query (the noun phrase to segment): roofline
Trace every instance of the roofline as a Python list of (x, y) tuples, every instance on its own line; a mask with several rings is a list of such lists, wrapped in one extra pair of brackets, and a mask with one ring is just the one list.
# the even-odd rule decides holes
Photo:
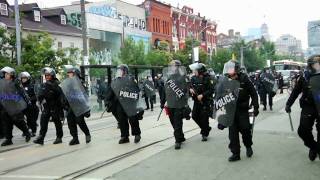
[[(58, 35), (63, 35), (75, 37), (80, 37), (83, 35), (79, 33), (80, 34), (72, 33), (68, 33), (53, 31), (43, 30), (28, 28), (23, 27), (22, 29), (25, 30), (39, 32), (45, 32)], [(6, 26), (9, 28), (15, 28), (15, 26)]]

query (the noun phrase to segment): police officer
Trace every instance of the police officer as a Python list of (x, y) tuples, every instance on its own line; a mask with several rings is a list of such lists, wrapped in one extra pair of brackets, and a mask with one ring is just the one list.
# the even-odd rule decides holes
[[(1, 110), (2, 112), (1, 108), (2, 110), (1, 104), (0, 102), (0, 139), (3, 139), (5, 137), (4, 132), (4, 126), (3, 121), (1, 117)], [(0, 80), (3, 79), (3, 73), (0, 73)]]
[(155, 96), (154, 89), (154, 85), (153, 80), (151, 76), (147, 76), (146, 80), (143, 83), (143, 88), (142, 86), (144, 97), (145, 97), (146, 109), (144, 110), (149, 110), (151, 106), (151, 111), (153, 111), (154, 102)]
[[(177, 150), (181, 149), (182, 143), (186, 140), (184, 136), (183, 129), (183, 118), (190, 119), (189, 114), (190, 114), (188, 105), (188, 101), (189, 81), (185, 73), (181, 73), (181, 62), (178, 60), (174, 60), (169, 63), (168, 69), (172, 69), (173, 70), (168, 70), (167, 74), (163, 73), (163, 74), (169, 76), (165, 80), (164, 84), (165, 88), (165, 95), (163, 99), (161, 99), (161, 103), (160, 107), (163, 109), (165, 106), (166, 100), (167, 102), (166, 107), (168, 111), (171, 124), (174, 130), (175, 144), (175, 149)], [(175, 94), (175, 92), (180, 92), (179, 94)]]
[(205, 65), (201, 63), (197, 63), (190, 65), (190, 69), (193, 70), (194, 74), (191, 79), (191, 86), (190, 91), (192, 98), (194, 102), (192, 113), (192, 118), (197, 124), (200, 128), (201, 130), (200, 134), (202, 135), (202, 141), (206, 141), (210, 131), (211, 131), (211, 127), (209, 125), (209, 117), (211, 113), (212, 109), (212, 105), (214, 89), (214, 83), (212, 79), (211, 81), (211, 77), (207, 72), (207, 70)]
[(271, 111), (273, 110), (272, 105), (273, 107), (273, 98), (275, 94), (272, 93), (274, 92), (269, 92), (267, 87), (266, 86), (263, 82), (264, 79), (262, 78), (268, 74), (272, 75), (269, 68), (264, 68), (263, 75), (262, 73), (260, 77), (261, 89), (261, 95), (263, 106), (264, 106), (263, 111), (266, 111), (267, 110), (266, 105), (267, 107), (267, 96), (268, 98), (269, 107)]
[[(139, 89), (138, 85), (135, 79), (129, 75), (129, 69), (127, 65), (123, 64), (117, 67), (117, 78), (112, 81), (111, 86), (113, 90), (107, 91), (106, 97), (106, 101), (110, 104), (111, 104), (110, 110), (117, 120), (120, 126), (121, 137), (119, 141), (119, 144), (129, 143), (130, 142), (129, 137), (129, 123), (131, 127), (131, 132), (133, 136), (135, 136), (134, 140), (134, 144), (140, 142), (141, 138), (141, 131), (139, 126), (139, 122), (142, 118), (143, 113), (135, 116), (132, 116), (127, 113), (128, 110), (126, 106), (130, 106), (129, 104), (125, 105), (126, 104), (121, 104), (119, 94), (115, 94), (117, 93), (117, 87), (116, 83), (122, 83), (122, 86), (126, 84), (125, 80), (127, 80), (135, 87), (126, 87), (129, 88)], [(131, 108), (137, 108), (132, 106), (131, 106)]]
[(160, 101), (161, 103), (161, 101), (165, 101), (165, 92), (164, 81), (162, 77), (163, 76), (162, 74), (158, 74), (157, 87), (159, 95)]
[(281, 72), (280, 71), (278, 77), (278, 81), (280, 92), (280, 94), (283, 94), (283, 92), (284, 80)]
[(59, 83), (60, 83), (56, 77), (56, 73), (55, 73), (54, 69), (47, 67), (43, 69), (42, 68), (42, 73), (45, 77), (45, 82), (41, 84), (41, 88), (39, 93), (38, 95), (38, 99), (39, 103), (42, 108), (42, 112), (40, 120), (40, 131), (39, 135), (36, 140), (33, 141), (34, 143), (42, 145), (44, 144), (44, 139), (46, 135), (48, 128), (48, 124), (51, 117), (55, 125), (56, 131), (56, 140), (52, 143), (54, 144), (58, 144), (62, 143), (63, 131), (62, 126), (61, 117), (63, 113), (62, 99), (63, 97), (61, 88), (59, 87)]
[(31, 106), (27, 106), (29, 107), (24, 112), (27, 118), (27, 123), (28, 127), (31, 131), (32, 132), (31, 135), (33, 138), (36, 134), (37, 130), (37, 121), (39, 113), (39, 110), (36, 104), (37, 100), (36, 93), (35, 95), (34, 85), (31, 81), (31, 75), (27, 72), (21, 72), (20, 74), (20, 78), (23, 87), (27, 93), (29, 97), (31, 102)]
[[(243, 134), (242, 135), (243, 142), (246, 148), (246, 153), (247, 157), (251, 157), (253, 155), (253, 151), (251, 146), (253, 145), (252, 139), (251, 128), (248, 109), (249, 110), (252, 104), (254, 108), (254, 114), (256, 117), (259, 113), (259, 108), (258, 97), (255, 89), (252, 83), (249, 79), (247, 75), (241, 72), (240, 71), (240, 66), (238, 62), (234, 60), (228, 61), (234, 63), (234, 71), (228, 74), (229, 78), (236, 80), (240, 82), (239, 94), (238, 96), (236, 109), (235, 116), (233, 124), (229, 128), (229, 138), (230, 142), (229, 147), (233, 155), (227, 159), (231, 162), (240, 160), (240, 148), (239, 133)], [(251, 97), (251, 105), (249, 105), (250, 99)], [(218, 128), (222, 129), (221, 127)]]
[[(67, 112), (67, 117), (68, 125), (70, 132), (71, 136), (73, 137), (71, 141), (70, 140), (69, 145), (75, 145), (79, 144), (78, 134), (77, 129), (77, 124), (86, 136), (86, 143), (90, 143), (91, 141), (91, 137), (90, 132), (84, 118), (85, 116), (86, 118), (90, 117), (90, 110), (81, 115), (77, 117), (70, 106), (70, 105), (67, 100), (68, 99), (64, 99), (64, 107)], [(78, 68), (72, 66), (68, 66), (70, 67), (67, 67), (67, 74), (68, 78), (71, 78), (77, 76), (81, 81), (82, 79), (81, 85), (85, 90), (84, 80), (81, 76), (80, 71)], [(81, 92), (84, 93), (86, 92)]]
[[(287, 113), (291, 113), (291, 107), (300, 94), (302, 93), (300, 100), (300, 106), (302, 110), (301, 112), (299, 128), (298, 129), (298, 134), (303, 141), (305, 145), (309, 148), (309, 159), (313, 162), (316, 158), (318, 153), (320, 158), (320, 120), (316, 106), (311, 88), (312, 84), (309, 83), (310, 78), (313, 76), (319, 76), (319, 74), (316, 74), (316, 71), (320, 72), (320, 55), (315, 55), (310, 57), (307, 61), (310, 72), (306, 71), (304, 76), (299, 76), (296, 84), (286, 104), (286, 108), (285, 109)], [(314, 137), (312, 132), (314, 123), (316, 123), (317, 135), (317, 141), (314, 140)]]
[[(24, 116), (22, 111), (18, 113), (13, 115), (9, 115), (9, 112), (5, 109), (4, 105), (0, 105), (1, 114), (1, 118), (3, 118), (3, 122), (5, 126), (4, 131), (5, 129), (5, 136), (6, 140), (1, 144), (1, 146), (5, 146), (12, 145), (12, 138), (13, 124), (17, 127), (24, 133), (26, 142), (29, 142), (31, 138), (31, 134), (29, 132), (26, 124), (24, 120)], [(9, 81), (13, 81), (14, 83), (15, 88), (18, 92), (18, 93), (29, 106), (30, 104), (30, 100), (22, 87), (20, 83), (16, 78), (16, 74), (14, 69), (10, 67), (4, 67), (0, 72), (3, 73), (4, 80)], [(15, 92), (10, 92), (13, 93)], [(11, 107), (6, 107), (9, 108)]]

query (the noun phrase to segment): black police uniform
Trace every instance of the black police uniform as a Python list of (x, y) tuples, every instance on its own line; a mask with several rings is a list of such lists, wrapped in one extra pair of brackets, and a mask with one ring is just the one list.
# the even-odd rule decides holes
[[(300, 137), (304, 142), (305, 146), (307, 146), (310, 150), (319, 152), (320, 154), (320, 118), (317, 111), (314, 101), (308, 77), (299, 76), (297, 80), (297, 82), (286, 104), (286, 109), (287, 113), (289, 111), (287, 109), (291, 107), (300, 94), (301, 93), (303, 94), (302, 95), (300, 99), (300, 106), (302, 109), (300, 118), (300, 122), (298, 130), (298, 134)], [(317, 137), (317, 141), (314, 140), (314, 137), (312, 133), (313, 126), (316, 121)]]
[(260, 85), (261, 85), (260, 89), (261, 87), (260, 92), (261, 94), (260, 95), (261, 101), (262, 99), (262, 103), (264, 107), (263, 111), (264, 110), (266, 110), (267, 102), (267, 98), (268, 96), (268, 101), (270, 109), (271, 110), (272, 110), (273, 102), (273, 98), (275, 94), (271, 94), (273, 93), (267, 91), (267, 89), (263, 83), (261, 77), (260, 80)]
[[(55, 77), (53, 80), (47, 81), (41, 85), (41, 88), (38, 97), (38, 99), (40, 103), (44, 101), (45, 100), (43, 104), (43, 108), (40, 120), (40, 135), (38, 139), (42, 140), (45, 138), (48, 128), (48, 124), (51, 116), (53, 122), (54, 122), (56, 130), (56, 134), (57, 140), (61, 141), (62, 136), (63, 138), (63, 132), (61, 118), (63, 114), (63, 109), (62, 102), (63, 94), (61, 88), (59, 87), (59, 83), (60, 83)], [(39, 143), (42, 144), (44, 143)]]
[[(64, 98), (63, 102), (64, 104), (64, 108), (67, 112), (67, 117), (68, 127), (70, 131), (70, 133), (73, 138), (70, 142), (69, 144), (72, 145), (79, 144), (78, 135), (77, 126), (77, 124), (86, 136), (86, 143), (88, 143), (91, 141), (91, 137), (89, 129), (85, 121), (84, 117), (90, 117), (90, 111), (87, 112), (77, 117), (76, 116), (74, 113), (65, 97)], [(82, 86), (86, 89), (84, 85), (83, 79), (82, 81)]]
[(31, 104), (24, 112), (27, 118), (27, 124), (29, 129), (31, 129), (33, 135), (35, 135), (37, 131), (37, 125), (38, 127), (37, 121), (39, 113), (39, 109), (36, 104), (37, 100), (37, 98), (35, 92), (33, 82), (32, 84), (30, 80), (26, 81), (28, 82), (22, 83), (23, 87), (28, 95), (30, 99), (31, 103)]
[[(188, 113), (184, 113), (186, 112), (188, 107), (183, 107), (179, 108), (173, 107), (168, 107), (169, 115), (170, 122), (174, 130), (174, 134), (176, 146), (175, 148), (178, 149), (180, 149), (181, 143), (185, 141), (186, 140), (184, 136), (183, 129), (183, 119), (186, 118), (190, 119), (190, 117), (186, 117), (186, 115), (190, 115)], [(170, 79), (174, 79), (178, 82), (182, 82), (185, 81), (187, 84), (186, 76), (176, 75), (178, 74), (173, 74), (168, 78), (167, 83)], [(164, 87), (165, 88), (163, 93), (164, 93), (163, 99), (161, 99), (161, 108), (164, 108), (164, 105), (168, 99), (173, 97), (168, 97), (168, 93), (166, 92), (166, 88)], [(183, 99), (182, 98), (177, 100), (177, 104), (181, 104), (185, 103)]]
[[(2, 121), (1, 114), (0, 115), (0, 139), (3, 139), (4, 137), (4, 126)], [(0, 103), (0, 105), (0, 113), (2, 110), (1, 111), (2, 108)]]
[[(211, 129), (209, 125), (209, 117), (212, 111), (212, 107), (211, 107), (213, 99), (214, 87), (213, 81), (209, 75), (207, 74), (206, 74), (201, 77), (199, 76), (193, 76), (191, 79), (191, 87), (195, 92), (197, 94), (192, 94), (192, 98), (194, 102), (192, 113), (192, 117), (193, 119), (201, 129), (200, 135), (207, 137), (208, 136)], [(203, 95), (203, 97), (201, 101), (199, 101), (197, 97), (199, 95)]]
[[(113, 90), (108, 90), (106, 96), (106, 103), (107, 101), (109, 107), (106, 108), (110, 109), (108, 111), (112, 112), (112, 113), (117, 120), (120, 126), (121, 138), (126, 140), (126, 142), (128, 142), (129, 132), (129, 123), (131, 127), (131, 134), (134, 136), (140, 136), (141, 132), (139, 125), (139, 118), (138, 120), (137, 116), (129, 117), (128, 116), (124, 110), (117, 96), (114, 92)], [(138, 85), (135, 81), (133, 77), (130, 77), (131, 80), (134, 81), (138, 89)], [(121, 140), (119, 142), (121, 145)]]
[[(26, 124), (24, 119), (24, 115), (22, 112), (11, 116), (7, 113), (3, 107), (2, 108), (1, 117), (3, 118), (4, 132), (6, 140), (0, 145), (4, 146), (11, 145), (13, 136), (12, 134), (14, 125), (23, 132), (23, 133), (26, 137), (26, 142), (29, 142), (30, 140), (31, 135)], [(13, 80), (18, 91), (18, 92), (23, 98), (26, 102), (29, 107), (31, 104), (30, 100), (23, 88), (21, 86), (20, 82), (17, 80)]]
[(252, 104), (256, 112), (258, 112), (259, 105), (258, 102), (258, 97), (255, 89), (252, 83), (249, 79), (247, 75), (240, 73), (237, 80), (240, 82), (239, 96), (237, 102), (237, 107), (236, 109), (234, 123), (229, 128), (229, 139), (230, 141), (229, 148), (233, 154), (239, 155), (240, 153), (240, 149), (239, 132), (240, 134), (241, 132), (244, 145), (248, 148), (252, 148), (251, 147), (253, 143), (252, 140), (251, 127), (249, 117), (249, 112), (248, 112), (250, 105), (249, 106), (250, 99), (251, 97), (252, 101), (251, 106)]
[(165, 90), (164, 81), (160, 76), (159, 79), (157, 81), (157, 87), (159, 95), (160, 101), (161, 102), (165, 101)]

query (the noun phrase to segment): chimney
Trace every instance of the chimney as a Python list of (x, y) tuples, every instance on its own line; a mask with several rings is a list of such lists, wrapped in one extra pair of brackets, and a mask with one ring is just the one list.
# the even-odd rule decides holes
[(234, 37), (234, 30), (232, 29), (231, 28), (228, 32), (228, 36), (230, 37)]

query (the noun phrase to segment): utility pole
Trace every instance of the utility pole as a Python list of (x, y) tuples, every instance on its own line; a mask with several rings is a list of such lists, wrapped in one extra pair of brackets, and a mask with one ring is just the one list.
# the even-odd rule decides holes
[(82, 31), (83, 47), (83, 58), (81, 64), (83, 65), (87, 65), (87, 64), (89, 60), (88, 44), (87, 31), (86, 13), (85, 10), (85, 0), (80, 0), (81, 6), (81, 17)]
[(17, 61), (17, 65), (20, 66), (21, 64), (21, 39), (20, 35), (21, 33), (20, 26), (20, 22), (19, 9), (18, 0), (15, 0), (15, 18), (16, 34), (16, 48), (17, 52), (16, 55)]
[(244, 67), (243, 56), (243, 51), (244, 47), (241, 45), (240, 50), (240, 61), (241, 67)]

